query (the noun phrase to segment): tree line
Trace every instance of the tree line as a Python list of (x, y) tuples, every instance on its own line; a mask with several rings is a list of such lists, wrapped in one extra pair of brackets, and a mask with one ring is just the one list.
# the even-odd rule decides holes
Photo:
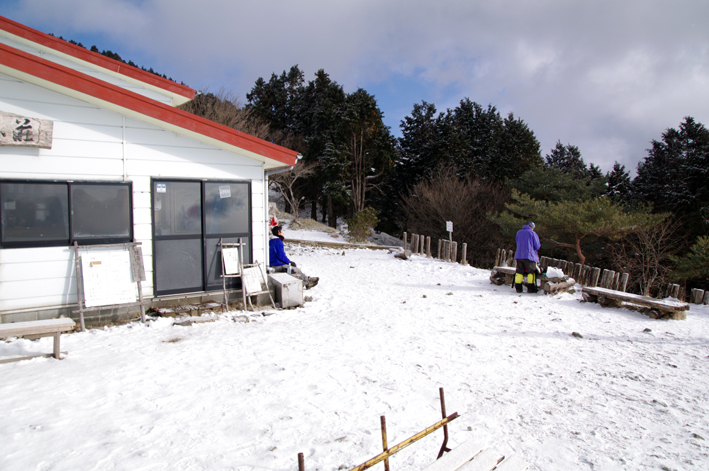
[(630, 272), (637, 292), (656, 295), (662, 285), (672, 280), (709, 289), (709, 130), (688, 116), (675, 128), (667, 129), (651, 145), (632, 179), (627, 168), (616, 162), (612, 170), (604, 174), (598, 166), (585, 162), (577, 145), (559, 143), (544, 157), (535, 134), (523, 120), (511, 113), (504, 117), (493, 105), (483, 106), (464, 97), (454, 109), (439, 111), (433, 103), (418, 102), (400, 124), (401, 138), (394, 138), (373, 95), (361, 88), (349, 94), (321, 68), (309, 82), (297, 65), (279, 74), (273, 73), (269, 80), (258, 78), (243, 104), (226, 92), (204, 93), (184, 106), (186, 110), (296, 150), (304, 156), (292, 171), (272, 177), (285, 199), (288, 211), (297, 216), (302, 211), (334, 227), (339, 217), (350, 220), (363, 211), (377, 211), (378, 229), (394, 234), (409, 231), (447, 239), (444, 221), (454, 221), (454, 239), (469, 246), (469, 259), (479, 267), (491, 266), (497, 248), (513, 246), (514, 234), (526, 220), (534, 220), (543, 243), (542, 251), (550, 256)]

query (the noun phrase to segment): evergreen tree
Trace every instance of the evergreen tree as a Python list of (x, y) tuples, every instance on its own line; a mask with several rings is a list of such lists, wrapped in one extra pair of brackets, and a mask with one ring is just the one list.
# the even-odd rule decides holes
[(616, 161), (611, 172), (609, 172), (606, 176), (608, 188), (606, 194), (614, 201), (620, 203), (627, 202), (631, 188), (631, 180), (628, 171), (625, 170), (625, 166)]
[(298, 126), (299, 99), (303, 89), (304, 74), (295, 64), (288, 72), (284, 71), (278, 77), (274, 72), (268, 82), (259, 77), (251, 91), (246, 95), (248, 102), (247, 109), (251, 110), (255, 115), (270, 124), (271, 128), (293, 134), (300, 134), (302, 130)]
[(341, 123), (344, 128), (344, 136), (347, 140), (347, 145), (350, 163), (349, 167), (350, 189), (352, 204), (352, 213), (357, 213), (364, 210), (367, 202), (367, 192), (378, 185), (386, 169), (392, 166), (395, 159), (394, 142), (388, 127), (383, 124), (383, 114), (379, 108), (374, 97), (361, 88), (346, 97), (344, 118)]
[(512, 190), (513, 203), (505, 205), (508, 211), (491, 217), (502, 229), (504, 233), (512, 235), (529, 220), (534, 220), (537, 225), (536, 229), (541, 239), (560, 247), (573, 249), (578, 257), (580, 263), (584, 264), (586, 260), (582, 244), (604, 239), (616, 240), (638, 228), (656, 224), (667, 218), (669, 214), (653, 214), (643, 211), (628, 212), (621, 206), (606, 198), (599, 197), (582, 201), (547, 202), (536, 200), (525, 194), (521, 194), (516, 190)]
[(653, 140), (646, 158), (638, 164), (637, 175), (632, 184), (632, 197), (637, 201), (651, 202), (657, 211), (670, 211), (688, 218), (695, 234), (706, 234), (706, 225), (702, 223), (701, 216), (702, 208), (709, 208), (709, 132), (703, 124), (696, 122), (692, 117), (686, 117), (677, 129), (671, 128), (662, 133), (662, 141)]
[(439, 164), (453, 162), (456, 148), (451, 115), (437, 112), (435, 105), (424, 101), (420, 104), (415, 104), (410, 116), (406, 116), (401, 122), (402, 137), (398, 139), (397, 146), (399, 157), (395, 167), (396, 177), (395, 194), (402, 195), (408, 193), (408, 189), (412, 187), (422, 179), (431, 177), (433, 171)]
[(588, 170), (584, 162), (578, 147), (570, 144), (563, 146), (559, 140), (550, 154), (546, 154), (545, 163), (548, 168), (558, 168), (562, 174), (570, 174), (577, 178), (580, 178), (587, 175)]

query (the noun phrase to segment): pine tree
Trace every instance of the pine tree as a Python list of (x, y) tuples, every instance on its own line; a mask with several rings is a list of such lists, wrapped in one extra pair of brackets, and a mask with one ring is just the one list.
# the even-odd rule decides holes
[(529, 220), (534, 220), (537, 225), (536, 229), (541, 239), (560, 247), (573, 249), (578, 257), (580, 263), (584, 264), (586, 260), (583, 247), (586, 243), (603, 239), (616, 240), (640, 227), (656, 224), (668, 217), (668, 214), (653, 214), (643, 211), (628, 212), (621, 206), (607, 198), (599, 197), (581, 201), (547, 202), (536, 200), (525, 194), (521, 194), (516, 190), (512, 190), (513, 203), (506, 204), (507, 211), (491, 217), (502, 228), (503, 233), (512, 234)]

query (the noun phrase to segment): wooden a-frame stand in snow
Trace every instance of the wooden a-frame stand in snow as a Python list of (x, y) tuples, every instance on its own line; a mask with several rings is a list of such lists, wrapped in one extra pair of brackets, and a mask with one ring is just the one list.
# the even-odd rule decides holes
[(242, 290), (242, 300), (245, 311), (247, 308), (247, 299), (252, 311), (255, 310), (251, 301), (251, 296), (267, 293), (274, 309), (276, 309), (275, 303), (268, 287), (268, 282), (262, 265), (257, 261), (252, 264), (244, 264), (243, 259), (243, 250), (246, 245), (240, 237), (238, 243), (231, 243), (223, 242), (221, 238), (219, 243), (222, 261), (222, 275), (225, 309), (228, 310), (228, 303), (226, 283), (226, 278), (241, 278)]

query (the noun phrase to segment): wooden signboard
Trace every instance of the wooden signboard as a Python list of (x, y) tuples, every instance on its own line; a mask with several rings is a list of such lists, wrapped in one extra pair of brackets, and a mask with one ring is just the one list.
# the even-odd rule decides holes
[(240, 266), (239, 251), (238, 247), (222, 247), (222, 252), (224, 264), (225, 275), (238, 275), (240, 272)]
[(53, 125), (52, 121), (23, 116), (2, 112), (0, 112), (0, 146), (8, 146), (31, 147), (51, 149), (52, 145)]
[(131, 262), (129, 252), (125, 250), (117, 251), (92, 251), (81, 256), (81, 266), (85, 307), (103, 306), (117, 304), (132, 303), (136, 301), (136, 287), (132, 279)]
[(243, 286), (247, 294), (256, 294), (266, 291), (262, 286), (263, 276), (259, 266), (253, 266), (255, 267), (245, 268), (243, 272), (242, 277)]

